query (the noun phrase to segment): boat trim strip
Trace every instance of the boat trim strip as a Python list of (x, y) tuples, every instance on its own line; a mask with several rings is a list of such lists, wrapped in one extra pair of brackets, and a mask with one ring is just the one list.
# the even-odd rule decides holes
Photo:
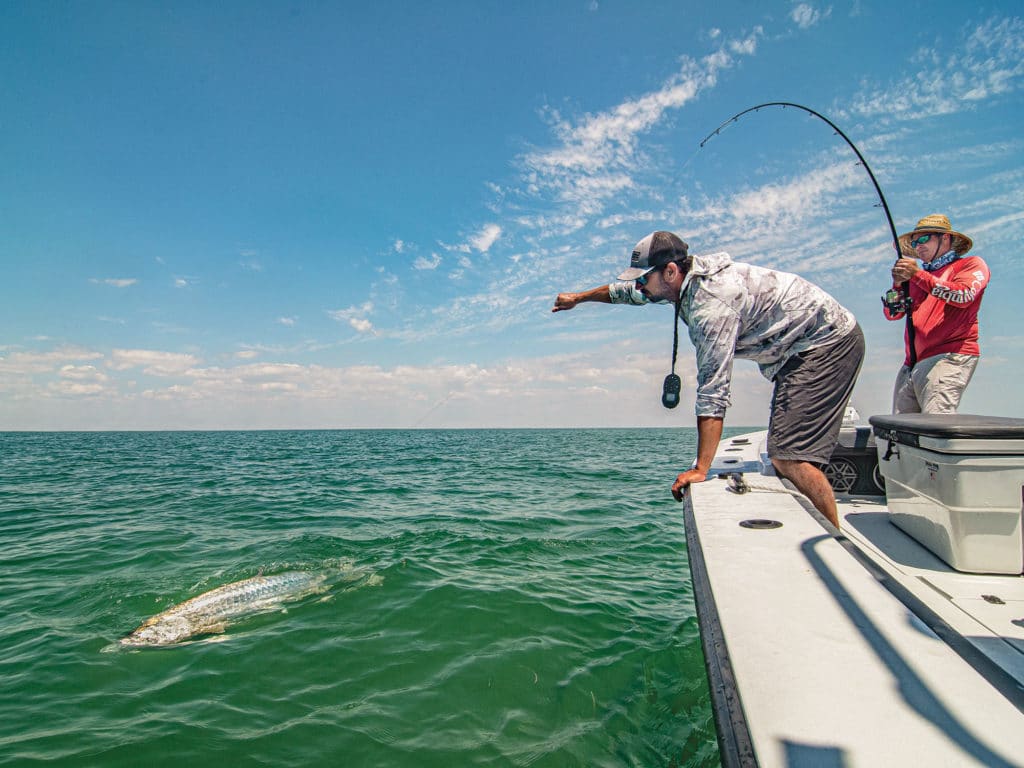
[(712, 591), (695, 520), (691, 494), (685, 493), (683, 501), (684, 524), (688, 553), (688, 558), (698, 617), (699, 627), (714, 716), (721, 762), (724, 768), (755, 768), (759, 766), (732, 667), (729, 654)]

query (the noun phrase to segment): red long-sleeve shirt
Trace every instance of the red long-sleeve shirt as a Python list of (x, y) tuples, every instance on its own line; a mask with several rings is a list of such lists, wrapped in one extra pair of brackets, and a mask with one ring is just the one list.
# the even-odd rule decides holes
[[(920, 270), (909, 281), (917, 360), (951, 352), (980, 356), (978, 315), (984, 291), (990, 279), (990, 272), (985, 262), (977, 255), (959, 258), (935, 272)], [(904, 318), (904, 313), (891, 314), (887, 307), (882, 309), (888, 320), (898, 320)], [(905, 364), (910, 365), (910, 344), (905, 332), (906, 355)]]

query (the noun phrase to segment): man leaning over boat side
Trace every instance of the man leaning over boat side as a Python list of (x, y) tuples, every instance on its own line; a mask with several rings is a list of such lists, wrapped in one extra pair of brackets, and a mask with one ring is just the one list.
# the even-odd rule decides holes
[(729, 404), (733, 358), (755, 360), (764, 376), (774, 382), (767, 445), (768, 453), (777, 472), (790, 480), (835, 527), (839, 525), (834, 493), (823, 471), (837, 442), (843, 416), (864, 356), (864, 337), (854, 316), (825, 291), (797, 275), (732, 261), (728, 253), (689, 254), (687, 244), (673, 233), (658, 230), (642, 239), (631, 253), (631, 267), (618, 276), (618, 281), (584, 291), (557, 294), (552, 312), (569, 310), (584, 302), (641, 305), (653, 302), (676, 304), (678, 317), (687, 325), (697, 360), (696, 412), (698, 435), (696, 466), (678, 475), (671, 490), (678, 502), (690, 483), (705, 481), (721, 438), (725, 414)]
[[(915, 229), (898, 237), (901, 256), (892, 269), (893, 289), (897, 290), (904, 283), (908, 283), (916, 362), (912, 363), (909, 333), (905, 333), (905, 359), (896, 377), (893, 395), (893, 413), (956, 413), (962, 396), (975, 371), (980, 356), (978, 316), (983, 295), (990, 278), (988, 265), (979, 256), (967, 256), (973, 245), (972, 238), (953, 230), (947, 215), (932, 214), (919, 220)], [(905, 317), (905, 306), (888, 306), (883, 298), (883, 313), (888, 320), (898, 320)]]

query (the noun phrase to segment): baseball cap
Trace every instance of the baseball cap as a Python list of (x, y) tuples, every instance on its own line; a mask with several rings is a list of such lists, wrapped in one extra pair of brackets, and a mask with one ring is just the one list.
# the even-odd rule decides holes
[(627, 281), (633, 281), (645, 274), (668, 263), (686, 258), (688, 254), (688, 245), (681, 239), (673, 233), (665, 231), (655, 231), (639, 241), (634, 248), (631, 255), (630, 268), (618, 276), (618, 280)]

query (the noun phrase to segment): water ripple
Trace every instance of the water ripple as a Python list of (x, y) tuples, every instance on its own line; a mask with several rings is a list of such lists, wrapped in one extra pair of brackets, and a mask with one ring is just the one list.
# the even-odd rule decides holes
[[(528, 765), (532, 766), (717, 765), (717, 754), (678, 508), (670, 498), (664, 466), (637, 467), (637, 457), (650, 455), (650, 433), (638, 430), (424, 431), (0, 434), (0, 675), (0, 766), (52, 761), (64, 765), (312, 765), (356, 755), (360, 766)], [(219, 636), (167, 649), (122, 650), (116, 642), (150, 615), (206, 590), (259, 573), (343, 567), (373, 576), (337, 585), (329, 594), (239, 621)], [(683, 452), (693, 449), (691, 430), (671, 433)]]

